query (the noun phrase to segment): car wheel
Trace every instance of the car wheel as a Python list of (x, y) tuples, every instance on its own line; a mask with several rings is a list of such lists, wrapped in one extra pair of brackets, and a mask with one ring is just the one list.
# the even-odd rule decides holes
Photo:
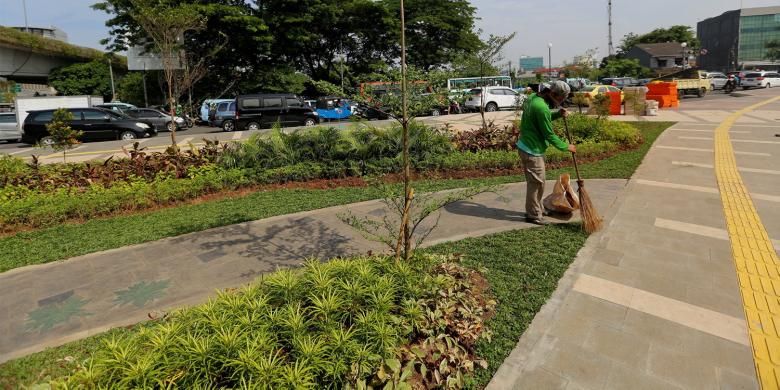
[(249, 122), (246, 127), (247, 130), (259, 130), (260, 128), (260, 124), (257, 122)]
[(771, 83), (767, 83), (765, 87), (766, 88), (771, 88)]
[(168, 122), (166, 125), (166, 129), (170, 132), (172, 132), (174, 131), (176, 127), (174, 123), (172, 122)]
[(678, 100), (680, 100), (684, 97), (685, 93), (684, 90), (680, 89), (679, 88), (677, 92), (678, 96)]
[(134, 132), (130, 131), (125, 131), (121, 133), (119, 138), (122, 140), (133, 140), (137, 138), (136, 134)]
[(699, 97), (700, 98), (705, 96), (707, 91), (706, 88), (700, 88), (697, 92), (697, 97)]
[(49, 147), (55, 144), (54, 140), (51, 136), (47, 136), (45, 137), (44, 137), (39, 140), (39, 144), (46, 147)]
[(742, 88), (743, 90), (747, 90), (750, 88), (746, 86), (743, 86)]
[(227, 120), (223, 122), (222, 127), (223, 131), (228, 132), (236, 131), (235, 130), (235, 123), (231, 120)]
[(303, 125), (306, 126), (313, 126), (317, 123), (316, 122), (313, 118), (306, 118), (304, 121)]
[(491, 102), (492, 103), (488, 103), (485, 108), (485, 111), (490, 112), (494, 112), (498, 110), (498, 108), (496, 104)]
[(441, 114), (440, 110), (438, 109), (433, 109), (431, 113), (432, 116), (440, 116)]

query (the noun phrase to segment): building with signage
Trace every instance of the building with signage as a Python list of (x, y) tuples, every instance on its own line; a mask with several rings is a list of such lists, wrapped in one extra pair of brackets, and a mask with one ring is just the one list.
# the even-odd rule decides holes
[(532, 72), (537, 69), (544, 68), (544, 57), (539, 57), (521, 56), (519, 60), (519, 67), (520, 73), (527, 73)]
[(780, 40), (780, 6), (767, 7), (747, 8), (736, 10), (728, 11), (718, 16), (706, 19), (697, 24), (697, 36), (701, 44), (698, 62), (702, 69), (714, 71), (728, 71), (740, 69), (777, 69), (780, 64), (767, 58), (768, 51), (765, 44), (772, 40)]

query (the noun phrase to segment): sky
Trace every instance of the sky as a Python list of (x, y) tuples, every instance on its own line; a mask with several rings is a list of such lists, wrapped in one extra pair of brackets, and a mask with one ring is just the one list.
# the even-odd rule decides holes
[[(548, 57), (548, 43), (552, 43), (552, 63), (558, 65), (592, 48), (598, 48), (600, 57), (607, 54), (607, 0), (470, 0), (477, 9), (477, 26), (487, 34), (505, 35), (513, 32), (517, 33), (515, 39), (508, 44), (504, 52), (506, 62), (511, 59), (515, 67), (520, 55), (541, 56)], [(706, 18), (719, 15), (725, 11), (739, 8), (741, 2), (745, 8), (777, 5), (779, 0), (613, 0), (613, 41), (616, 48), (624, 35), (630, 32), (641, 34), (659, 27), (667, 27), (677, 24), (689, 25), (695, 28), (697, 22)], [(71, 43), (101, 49), (100, 40), (107, 37), (107, 29), (104, 24), (108, 15), (88, 8), (98, 0), (26, 0), (29, 26), (55, 26), (65, 31)], [(0, 25), (24, 25), (23, 0), (0, 0)]]

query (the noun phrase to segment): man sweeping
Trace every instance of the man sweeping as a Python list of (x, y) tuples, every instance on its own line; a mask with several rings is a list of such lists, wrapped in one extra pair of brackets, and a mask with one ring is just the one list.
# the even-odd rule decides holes
[(516, 144), (523, 164), (527, 184), (526, 203), (526, 222), (541, 225), (549, 224), (544, 220), (542, 201), (545, 184), (545, 165), (544, 154), (548, 146), (552, 145), (562, 151), (576, 152), (576, 147), (560, 139), (553, 131), (551, 120), (567, 116), (567, 111), (562, 108), (552, 115), (550, 109), (559, 107), (571, 92), (568, 84), (562, 81), (553, 81), (542, 86), (539, 93), (531, 95), (524, 104), (521, 122), (520, 137)]

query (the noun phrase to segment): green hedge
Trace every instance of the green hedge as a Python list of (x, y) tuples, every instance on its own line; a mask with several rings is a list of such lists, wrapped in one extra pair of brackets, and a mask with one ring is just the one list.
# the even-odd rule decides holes
[[(453, 170), (496, 169), (516, 169), (522, 167), (517, 151), (501, 151), (483, 150), (472, 153), (453, 153), (443, 156), (437, 156), (426, 162), (424, 168), (430, 169)], [(603, 156), (617, 150), (618, 146), (615, 142), (607, 141), (600, 142), (585, 142), (577, 145), (577, 155), (581, 158), (591, 158)], [(545, 159), (548, 164), (552, 164), (571, 161), (571, 154), (567, 151), (560, 151), (550, 147), (545, 154)]]
[(150, 183), (145, 181), (123, 182), (107, 188), (99, 185), (94, 185), (82, 192), (73, 192), (63, 188), (51, 193), (31, 192), (22, 188), (5, 188), (0, 191), (0, 199), (5, 199), (0, 208), (0, 225), (28, 225), (36, 227), (51, 226), (73, 218), (88, 218), (112, 213), (117, 211), (142, 209), (157, 205), (163, 205), (192, 198), (215, 191), (235, 189), (250, 184), (250, 179), (243, 170), (226, 170), (215, 167), (188, 179), (159, 179)]
[[(22, 184), (0, 186), (0, 227), (11, 231), (15, 226), (42, 227), (55, 225), (70, 219), (83, 219), (120, 212), (145, 209), (159, 205), (166, 205), (213, 193), (254, 185), (381, 175), (400, 172), (402, 168), (399, 142), (400, 128), (394, 127), (386, 131), (373, 128), (363, 128), (347, 132), (340, 132), (333, 128), (321, 128), (286, 134), (275, 128), (269, 139), (253, 136), (247, 143), (237, 143), (228, 148), (215, 164), (189, 167), (186, 178), (177, 179), (169, 174), (160, 174), (144, 178), (133, 176), (107, 184), (91, 184), (87, 187), (63, 188), (55, 186), (45, 191), (29, 189)], [(458, 152), (443, 134), (416, 122), (411, 128), (412, 166), (417, 171), (445, 170), (516, 169), (521, 166), (517, 151), (483, 149), (473, 152)], [(639, 130), (628, 124), (606, 121), (579, 115), (571, 115), (569, 125), (578, 142), (578, 157), (597, 158), (624, 148), (634, 147), (643, 142)], [(0, 158), (0, 173), (8, 177), (30, 170), (19, 158)], [(571, 155), (550, 147), (545, 156), (549, 164), (569, 162)], [(80, 167), (72, 163), (38, 167), (43, 172), (64, 172)], [(556, 131), (560, 131), (561, 121), (555, 121)]]

